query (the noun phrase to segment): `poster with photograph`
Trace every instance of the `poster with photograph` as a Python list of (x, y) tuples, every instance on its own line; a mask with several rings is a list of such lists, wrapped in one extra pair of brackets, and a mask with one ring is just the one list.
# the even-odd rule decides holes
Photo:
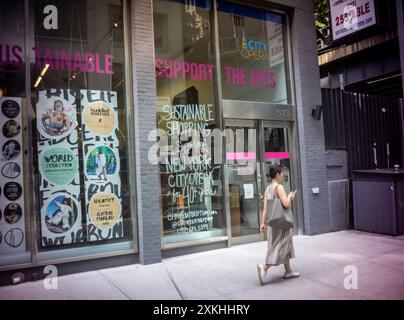
[(1, 150), (0, 161), (0, 254), (22, 252), (26, 250), (25, 234), (24, 197), (23, 159), (22, 128), (22, 106), (23, 100), (19, 98), (0, 97), (0, 146)]
[(80, 180), (78, 159), (79, 155), (77, 124), (76, 116), (78, 108), (76, 104), (76, 91), (64, 89), (42, 89), (38, 91), (37, 114), (38, 148), (38, 161), (40, 176), (39, 198), (41, 211), (41, 243), (43, 247), (64, 245), (83, 242), (82, 218), (80, 200)]
[(123, 237), (123, 230), (121, 194), (120, 164), (118, 130), (117, 93), (113, 91), (81, 90), (82, 123), (85, 187), (86, 206), (88, 226), (88, 241), (96, 241), (110, 239), (119, 239)]

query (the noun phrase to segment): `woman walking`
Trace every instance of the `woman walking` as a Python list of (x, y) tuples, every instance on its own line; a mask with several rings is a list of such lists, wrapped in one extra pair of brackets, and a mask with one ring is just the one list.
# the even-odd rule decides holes
[(271, 208), (267, 208), (267, 201), (272, 200), (278, 197), (285, 208), (289, 207), (295, 198), (295, 192), (291, 192), (287, 196), (283, 186), (279, 183), (285, 178), (281, 167), (277, 165), (270, 166), (269, 174), (266, 175), (271, 178), (271, 182), (265, 190), (264, 202), (260, 230), (262, 233), (267, 232), (268, 244), (268, 249), (265, 264), (257, 264), (259, 281), (263, 286), (265, 277), (269, 268), (273, 266), (277, 266), (283, 264), (285, 269), (284, 278), (287, 279), (299, 277), (299, 272), (293, 272), (290, 266), (290, 259), (295, 257), (292, 235), (293, 237), (293, 229), (288, 230), (273, 228), (266, 224), (270, 216), (270, 211), (268, 214), (267, 209), (271, 210)]

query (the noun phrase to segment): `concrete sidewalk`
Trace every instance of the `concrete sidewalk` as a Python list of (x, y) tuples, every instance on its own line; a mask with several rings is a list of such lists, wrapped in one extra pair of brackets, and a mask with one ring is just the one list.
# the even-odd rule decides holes
[[(301, 278), (285, 280), (282, 277), (284, 271), (282, 266), (270, 269), (265, 287), (258, 284), (256, 264), (263, 262), (266, 250), (265, 241), (166, 259), (162, 263), (148, 266), (134, 265), (64, 276), (58, 278), (58, 290), (44, 290), (43, 281), (29, 282), (14, 286), (0, 287), (0, 299), (179, 299), (355, 299), (404, 299), (404, 238), (375, 235), (351, 231), (343, 231), (315, 236), (298, 236), (294, 238), (296, 257), (292, 262), (293, 269), (301, 273)], [(344, 268), (348, 265), (354, 265), (358, 271), (358, 289), (344, 289)]]

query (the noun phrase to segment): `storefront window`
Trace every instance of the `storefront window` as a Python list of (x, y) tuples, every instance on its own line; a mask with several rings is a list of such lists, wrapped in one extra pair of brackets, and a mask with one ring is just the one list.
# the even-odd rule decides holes
[(220, 46), (222, 89), (224, 99), (282, 104), (290, 103), (289, 84), (290, 80), (287, 68), (286, 46), (286, 17), (282, 14), (221, 1), (218, 4), (218, 15)]
[(24, 196), (26, 189), (24, 184), (26, 177), (25, 173), (26, 165), (24, 157), (27, 146), (25, 139), (26, 135), (25, 109), (26, 105), (25, 78), (25, 65), (24, 4), (22, 0), (0, 1), (0, 147), (1, 151), (0, 156), (0, 267), (11, 264), (29, 263), (31, 260), (29, 228), (30, 217), (27, 213)]
[[(225, 235), (224, 213), (222, 205), (223, 197), (221, 183), (222, 171), (220, 161), (216, 162), (212, 151), (209, 155), (202, 151), (199, 157), (193, 156), (192, 149), (198, 148), (202, 150), (210, 146), (208, 138), (215, 129), (220, 130), (220, 121), (218, 104), (216, 100), (215, 67), (211, 1), (200, 0), (188, 1), (184, 0), (154, 0), (154, 23), (156, 58), (155, 62), (157, 91), (157, 126), (168, 138), (159, 140), (175, 147), (170, 152), (160, 155), (162, 224), (164, 243), (169, 244), (217, 237)], [(183, 138), (191, 129), (196, 133), (196, 138)]]
[(0, 96), (17, 97), (25, 97), (25, 56), (24, 15), (24, 2), (21, 0), (5, 0), (0, 2)]
[(34, 29), (30, 35), (34, 43), (30, 61), (33, 115), (32, 122), (32, 145), (34, 157), (35, 195), (37, 202), (36, 233), (40, 260), (73, 255), (104, 253), (110, 250), (133, 248), (132, 215), (130, 204), (126, 103), (123, 31), (123, 8), (121, 0), (74, 0), (64, 1), (32, 0)]

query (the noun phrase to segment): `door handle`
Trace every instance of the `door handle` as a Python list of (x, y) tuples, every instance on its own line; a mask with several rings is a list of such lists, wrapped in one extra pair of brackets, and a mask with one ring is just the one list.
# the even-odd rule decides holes
[(264, 195), (261, 193), (259, 193), (260, 200), (264, 200)]

